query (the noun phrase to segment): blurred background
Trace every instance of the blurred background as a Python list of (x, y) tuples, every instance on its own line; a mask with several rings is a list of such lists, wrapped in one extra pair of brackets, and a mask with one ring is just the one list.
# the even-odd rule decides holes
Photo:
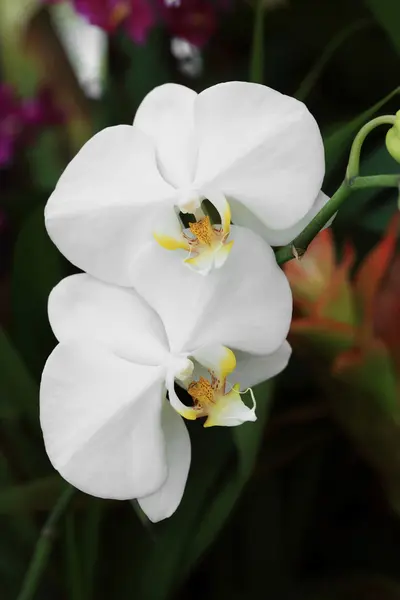
[[(294, 355), (284, 375), (258, 387), (258, 422), (230, 430), (202, 430), (198, 423), (188, 423), (194, 447), (194, 460), (184, 500), (174, 517), (153, 527), (130, 504), (98, 500), (77, 492), (61, 520), (44, 524), (66, 486), (46, 458), (38, 420), (38, 386), (44, 362), (56, 343), (47, 321), (47, 296), (54, 285), (73, 270), (48, 239), (43, 224), (43, 207), (65, 165), (93, 133), (111, 124), (130, 123), (141, 100), (156, 85), (173, 81), (201, 90), (220, 81), (251, 78), (251, 65), (262, 58), (263, 83), (304, 101), (318, 121), (325, 140), (327, 170), (323, 190), (332, 195), (343, 179), (351, 142), (359, 128), (375, 115), (395, 113), (400, 107), (400, 0), (259, 0), (257, 5), (243, 0), (93, 0), (0, 0), (0, 365), (0, 598), (6, 600), (52, 599), (85, 600), (250, 599), (297, 600), (400, 600), (400, 256), (397, 252), (398, 194), (395, 190), (357, 192), (348, 199), (330, 229), (318, 236), (302, 260), (285, 265), (296, 303), (291, 335)], [(385, 150), (383, 127), (369, 136), (362, 155), (362, 174), (399, 173), (400, 168)], [(40, 559), (30, 563), (38, 539), (40, 543)], [(30, 564), (29, 580), (36, 583), (28, 589), (23, 581)]]

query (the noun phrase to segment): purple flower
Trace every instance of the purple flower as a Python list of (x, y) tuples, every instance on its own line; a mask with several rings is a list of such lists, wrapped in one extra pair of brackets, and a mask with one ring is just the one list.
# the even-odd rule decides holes
[[(75, 10), (81, 15), (90, 23), (97, 26), (110, 33), (114, 32), (121, 24), (135, 42), (140, 44), (146, 41), (149, 32), (156, 22), (156, 16), (152, 4), (149, 0), (72, 0)], [(61, 0), (44, 0), (49, 4), (53, 4)]]
[(20, 105), (11, 87), (4, 84), (0, 84), (0, 168), (9, 164), (14, 154), (16, 144), (23, 128), (23, 120)]
[(105, 30), (110, 32), (115, 30), (117, 26), (129, 16), (131, 12), (130, 0), (73, 0), (76, 11), (84, 17), (91, 23)]
[(38, 92), (37, 96), (23, 101), (21, 104), (21, 110), (24, 122), (26, 126), (41, 127), (61, 124), (64, 120), (64, 115), (57, 105), (55, 103), (52, 94), (48, 88), (44, 88)]
[(58, 108), (54, 103), (49, 90), (45, 89), (41, 90), (36, 96), (25, 100), (18, 99), (13, 89), (8, 84), (0, 84), (0, 168), (8, 166), (11, 162), (19, 144), (27, 144), (31, 142), (40, 129), (46, 126), (57, 125), (63, 121), (63, 116)]
[(217, 25), (217, 17), (214, 5), (208, 0), (182, 0), (178, 3), (171, 4), (167, 6), (165, 0), (161, 0), (160, 6), (162, 17), (170, 33), (175, 37), (181, 38), (199, 47), (204, 46), (215, 32)]
[(139, 44), (145, 42), (150, 31), (156, 22), (156, 18), (154, 10), (149, 0), (130, 0), (131, 11), (129, 16), (125, 22), (124, 26), (127, 32), (134, 41)]
[[(172, 36), (184, 39), (193, 44), (200, 47), (206, 43), (215, 31), (217, 23), (216, 7), (223, 9), (229, 5), (230, 0), (219, 0), (216, 5), (210, 0), (75, 0), (71, 0), (77, 12), (83, 16), (90, 23), (97, 26), (110, 33), (114, 32), (119, 26), (123, 27), (134, 41), (139, 44), (145, 42), (150, 31), (159, 20), (163, 22)], [(44, 0), (51, 5), (61, 0)]]

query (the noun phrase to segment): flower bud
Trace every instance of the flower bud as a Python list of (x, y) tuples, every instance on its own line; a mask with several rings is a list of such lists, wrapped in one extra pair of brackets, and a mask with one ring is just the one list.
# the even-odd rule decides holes
[(393, 158), (400, 164), (400, 110), (396, 114), (396, 118), (395, 122), (392, 127), (387, 133), (386, 138), (386, 146), (388, 151)]

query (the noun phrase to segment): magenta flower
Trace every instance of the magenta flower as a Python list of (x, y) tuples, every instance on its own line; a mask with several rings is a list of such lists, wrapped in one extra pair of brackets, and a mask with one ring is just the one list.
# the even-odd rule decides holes
[(62, 122), (63, 116), (60, 111), (55, 105), (50, 94), (49, 90), (45, 89), (39, 92), (37, 96), (22, 101), (18, 99), (12, 87), (6, 84), (0, 84), (0, 168), (8, 166), (11, 162), (19, 144), (26, 144), (30, 143), (41, 128), (47, 126), (56, 125)]
[(206, 0), (181, 0), (177, 3), (166, 5), (165, 0), (161, 0), (161, 14), (167, 28), (172, 36), (184, 39), (198, 47), (204, 46), (215, 32), (217, 24), (217, 18), (215, 8), (213, 4)]
[(44, 88), (38, 92), (37, 96), (24, 100), (21, 104), (21, 113), (22, 113), (25, 126), (39, 127), (57, 125), (61, 124), (64, 120), (64, 114), (55, 103), (52, 94), (48, 88)]
[(147, 0), (130, 0), (130, 5), (131, 9), (129, 15), (124, 23), (124, 26), (127, 32), (136, 43), (140, 44), (145, 42), (150, 31), (156, 23), (156, 16), (152, 4)]
[[(71, 0), (76, 11), (90, 23), (100, 28), (109, 33), (113, 33), (121, 24), (134, 41), (139, 44), (145, 42), (149, 32), (156, 22), (156, 16), (152, 4), (149, 0)], [(43, 0), (48, 4), (56, 4), (62, 0)]]
[[(138, 44), (145, 42), (150, 31), (160, 19), (164, 23), (171, 35), (184, 39), (197, 46), (202, 46), (207, 42), (216, 29), (216, 13), (214, 5), (210, 0), (157, 0), (153, 2), (149, 0), (71, 0), (77, 12), (89, 22), (110, 33), (114, 32), (119, 26), (123, 27), (130, 37)], [(53, 4), (61, 0), (43, 0), (49, 4)]]
[(11, 87), (0, 83), (0, 168), (9, 164), (14, 154), (16, 144), (23, 128), (23, 122), (20, 105)]

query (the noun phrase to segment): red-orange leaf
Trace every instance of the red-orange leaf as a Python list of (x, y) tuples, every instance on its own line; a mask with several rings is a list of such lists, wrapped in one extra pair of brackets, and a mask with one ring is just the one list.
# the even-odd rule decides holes
[(356, 298), (360, 313), (360, 325), (362, 326), (363, 340), (367, 340), (373, 337), (373, 329), (374, 305), (377, 293), (387, 272), (391, 260), (392, 260), (395, 250), (400, 216), (397, 212), (390, 224), (385, 236), (381, 241), (368, 255), (363, 262), (357, 273), (354, 286), (356, 294)]

